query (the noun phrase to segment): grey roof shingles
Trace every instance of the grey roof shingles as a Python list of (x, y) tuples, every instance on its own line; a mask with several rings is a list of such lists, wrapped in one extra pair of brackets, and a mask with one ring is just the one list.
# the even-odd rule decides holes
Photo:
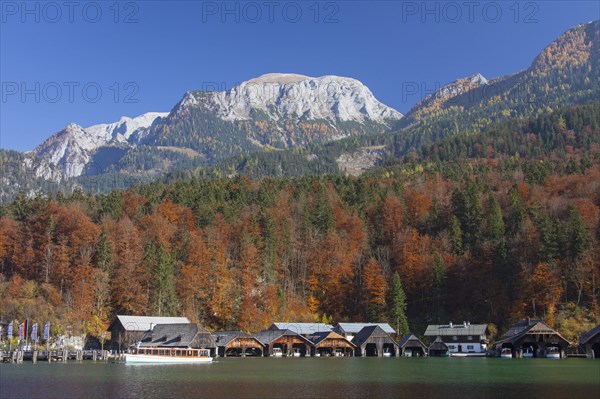
[(465, 327), (465, 324), (453, 324), (452, 327), (449, 325), (428, 325), (424, 335), (432, 337), (435, 336), (455, 336), (474, 335), (478, 336), (487, 334), (488, 326), (487, 324), (467, 324)]
[(117, 319), (122, 325), (126, 331), (148, 331), (152, 325), (163, 324), (171, 324), (190, 323), (190, 320), (186, 317), (171, 317), (149, 316), (139, 316), (121, 315), (117, 315)]
[(165, 347), (189, 347), (197, 334), (208, 334), (207, 331), (193, 323), (181, 323), (179, 324), (159, 324), (155, 326), (153, 330), (146, 333), (140, 342), (140, 346), (152, 347), (156, 346)]
[(347, 334), (356, 334), (365, 327), (370, 326), (378, 326), (383, 329), (386, 333), (390, 334), (394, 334), (397, 332), (387, 323), (357, 323), (341, 322), (337, 324), (337, 330), (342, 331)]
[(383, 336), (391, 341), (394, 345), (398, 345), (380, 326), (376, 325), (371, 325), (363, 328), (356, 334), (352, 340), (352, 343), (356, 345), (356, 346), (360, 346), (372, 336)]
[(321, 323), (313, 323), (291, 322), (276, 322), (271, 325), (279, 330), (290, 330), (295, 332), (301, 335), (311, 335), (319, 332), (330, 331), (334, 330), (332, 325)]
[(419, 339), (414, 335), (405, 335), (398, 343), (398, 345), (402, 348), (403, 348), (409, 343), (417, 343), (423, 348), (427, 348), (425, 344)]

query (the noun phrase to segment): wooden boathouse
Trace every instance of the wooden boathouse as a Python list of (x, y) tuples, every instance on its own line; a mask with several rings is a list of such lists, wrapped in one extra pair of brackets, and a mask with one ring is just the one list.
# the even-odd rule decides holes
[(400, 352), (400, 356), (411, 357), (418, 357), (427, 356), (427, 347), (420, 339), (413, 335), (405, 335), (398, 343)]
[(241, 331), (217, 331), (212, 334), (213, 337), (217, 346), (218, 355), (223, 357), (234, 356), (239, 356), (243, 357), (250, 356), (263, 356), (265, 347), (264, 344), (255, 337)]
[(432, 342), (428, 349), (428, 355), (431, 357), (445, 357), (449, 356), (449, 349), (447, 344), (443, 342), (441, 338), (439, 337)]
[(309, 340), (313, 342), (314, 346), (314, 355), (323, 356), (353, 356), (356, 348), (355, 344), (348, 340), (343, 336), (333, 331), (317, 333), (309, 337)]
[(545, 322), (541, 320), (533, 320), (528, 318), (515, 324), (503, 335), (501, 340), (497, 341), (494, 345), (495, 353), (500, 353), (503, 348), (510, 348), (513, 357), (522, 357), (524, 352), (532, 353), (532, 357), (545, 357), (549, 351), (555, 350), (559, 353), (561, 358), (565, 358), (565, 352), (570, 342)]
[(600, 359), (600, 323), (599, 325), (587, 332), (582, 335), (579, 341), (579, 345), (584, 349), (585, 353), (588, 358), (596, 359)]
[(292, 330), (264, 330), (259, 332), (254, 335), (255, 338), (265, 346), (264, 355), (273, 356), (275, 348), (279, 348), (282, 352), (284, 356), (293, 356), (297, 354), (300, 356), (311, 356), (313, 351), (314, 345), (309, 339)]
[(111, 334), (111, 339), (105, 346), (106, 349), (117, 350), (124, 350), (140, 341), (145, 334), (155, 326), (159, 324), (170, 324), (191, 323), (187, 317), (170, 317), (148, 316), (117, 315), (115, 319), (107, 329)]
[(391, 356), (399, 356), (399, 348), (397, 343), (392, 338), (389, 333), (386, 333), (379, 325), (371, 325), (363, 328), (354, 336), (352, 343), (356, 346), (355, 353), (356, 356), (375, 356), (382, 357), (387, 353)]

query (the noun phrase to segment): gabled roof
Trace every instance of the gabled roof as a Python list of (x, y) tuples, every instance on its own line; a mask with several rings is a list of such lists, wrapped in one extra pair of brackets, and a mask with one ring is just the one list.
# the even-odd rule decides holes
[(387, 323), (348, 323), (344, 322), (342, 323), (338, 323), (336, 329), (340, 332), (348, 334), (356, 334), (365, 327), (370, 326), (379, 326), (384, 331), (389, 334), (394, 334), (397, 332)]
[(546, 322), (539, 320), (525, 319), (515, 324), (503, 335), (503, 339), (497, 342), (496, 345), (500, 342), (516, 342), (524, 336), (528, 334), (536, 335), (539, 334), (545, 334), (556, 335), (561, 338), (564, 342), (568, 343), (569, 341), (558, 332), (547, 324)]
[(146, 333), (140, 342), (140, 346), (145, 347), (153, 347), (157, 346), (162, 347), (189, 347), (198, 334), (205, 334), (210, 335), (206, 330), (193, 323), (182, 323), (180, 324), (159, 324), (155, 326), (153, 330)]
[(431, 351), (448, 351), (448, 347), (439, 337), (429, 346), (428, 350)]
[(126, 331), (146, 331), (150, 330), (151, 325), (166, 324), (170, 324), (191, 323), (187, 317), (171, 317), (149, 316), (137, 316), (121, 315), (117, 315), (117, 320), (119, 321)]
[(367, 326), (362, 329), (356, 334), (352, 340), (352, 343), (356, 345), (356, 346), (360, 346), (371, 337), (383, 337), (390, 341), (395, 345), (397, 345), (395, 341), (391, 338), (389, 334), (384, 331), (380, 326), (376, 325), (370, 325), (372, 326)]
[(312, 341), (294, 331), (290, 330), (263, 330), (253, 335), (253, 337), (259, 340), (264, 345), (268, 345), (274, 341), (285, 335), (286, 336), (293, 336), (298, 338), (304, 341), (310, 345), (314, 345)]
[(488, 333), (488, 324), (478, 324), (462, 323), (464, 324), (440, 325), (428, 325), (428, 326), (424, 335), (427, 336), (453, 336), (476, 335), (476, 336), (485, 335)]
[(580, 337), (579, 344), (582, 345), (586, 344), (589, 341), (599, 334), (600, 334), (600, 324), (595, 327), (589, 331), (585, 333)]
[(286, 330), (290, 330), (295, 332), (301, 335), (311, 335), (320, 332), (329, 331), (333, 331), (333, 326), (328, 324), (318, 323), (297, 323), (289, 322), (291, 323), (281, 322), (276, 322), (272, 324), (271, 329)]
[(327, 332), (320, 332), (310, 336), (307, 338), (311, 341), (316, 345), (327, 339), (340, 339), (345, 341), (353, 347), (355, 347), (355, 346), (352, 342), (348, 340), (343, 336), (334, 331), (331, 331)]
[(425, 344), (419, 339), (416, 336), (412, 335), (405, 335), (398, 343), (398, 345), (402, 348), (403, 348), (409, 344), (411, 344), (413, 347), (416, 343), (417, 344), (423, 348), (427, 348)]
[(225, 346), (234, 340), (239, 337), (250, 337), (250, 335), (244, 332), (240, 331), (216, 331), (212, 333), (213, 337), (218, 346)]

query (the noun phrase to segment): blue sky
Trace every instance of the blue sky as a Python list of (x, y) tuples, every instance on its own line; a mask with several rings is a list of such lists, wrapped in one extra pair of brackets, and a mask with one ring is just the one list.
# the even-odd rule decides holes
[(404, 113), (431, 90), (455, 79), (479, 72), (489, 79), (527, 68), (538, 52), (571, 26), (600, 18), (600, 7), (596, 1), (453, 2), (391, 1), (380, 2), (290, 1), (223, 2), (219, 1), (127, 1), (121, 2), (77, 1), (71, 7), (63, 2), (23, 2), (2, 1), (0, 33), (0, 79), (2, 86), (0, 105), (0, 148), (28, 151), (71, 121), (84, 126), (115, 121), (121, 116), (135, 116), (148, 111), (169, 111), (188, 90), (219, 87), (230, 88), (238, 82), (269, 72), (294, 72), (312, 76), (335, 75), (354, 77), (367, 85), (378, 99)]

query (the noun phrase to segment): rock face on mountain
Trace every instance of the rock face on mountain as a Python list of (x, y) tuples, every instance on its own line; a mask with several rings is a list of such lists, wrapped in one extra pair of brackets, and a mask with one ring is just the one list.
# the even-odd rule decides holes
[(32, 158), (36, 159), (36, 174), (40, 177), (54, 180), (64, 177), (80, 176), (87, 164), (91, 161), (94, 154), (99, 148), (106, 146), (114, 146), (129, 145), (130, 138), (134, 137), (143, 130), (149, 128), (157, 118), (166, 117), (168, 113), (149, 112), (134, 118), (122, 117), (116, 122), (109, 124), (100, 124), (84, 128), (74, 123), (70, 123), (63, 129), (53, 135), (29, 153)]

